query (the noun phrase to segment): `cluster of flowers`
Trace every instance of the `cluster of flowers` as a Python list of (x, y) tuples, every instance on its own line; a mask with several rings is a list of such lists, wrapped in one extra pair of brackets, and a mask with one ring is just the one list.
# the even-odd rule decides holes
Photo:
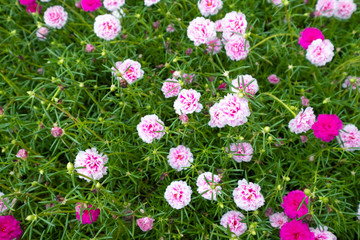
[(347, 79), (345, 79), (344, 83), (342, 85), (343, 88), (351, 88), (351, 86), (354, 91), (355, 89), (356, 91), (357, 87), (360, 93), (360, 78), (355, 76), (348, 76)]
[[(36, 12), (40, 13), (42, 8), (42, 6), (41, 5), (36, 3), (36, 0), (19, 0), (20, 4), (24, 5), (25, 7), (26, 5), (26, 9), (28, 13), (36, 13)], [(47, 2), (51, 0), (49, 0), (40, 0), (43, 2)]]
[(333, 16), (339, 19), (349, 19), (354, 12), (355, 12), (357, 7), (353, 0), (318, 0), (316, 5), (315, 7), (316, 11), (315, 12), (315, 16), (322, 16), (327, 17), (329, 18)]

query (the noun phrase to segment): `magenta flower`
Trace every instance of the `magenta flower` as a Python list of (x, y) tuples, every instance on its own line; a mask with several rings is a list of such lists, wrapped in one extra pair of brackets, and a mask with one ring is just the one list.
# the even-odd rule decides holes
[(158, 116), (154, 114), (150, 115), (147, 115), (141, 118), (141, 122), (137, 125), (137, 130), (140, 138), (146, 143), (151, 143), (155, 139), (161, 139), (165, 134), (165, 128), (164, 123), (160, 120)]
[(191, 196), (192, 192), (191, 187), (186, 184), (186, 182), (182, 181), (173, 181), (166, 189), (164, 196), (166, 200), (170, 205), (172, 207), (179, 210), (179, 209), (183, 208), (189, 204), (191, 200)]
[(342, 121), (339, 119), (337, 115), (321, 114), (318, 117), (317, 121), (313, 124), (312, 129), (314, 132), (315, 137), (320, 139), (325, 142), (329, 142), (339, 135), (339, 132), (343, 127)]
[(20, 158), (24, 160), (26, 160), (28, 156), (28, 152), (24, 149), (20, 149), (17, 154), (16, 157)]
[(190, 40), (194, 42), (195, 46), (199, 46), (201, 44), (205, 44), (210, 41), (214, 40), (216, 37), (216, 30), (215, 23), (209, 20), (202, 17), (197, 17), (191, 21), (187, 29), (187, 36), (188, 36)]
[(220, 224), (225, 228), (229, 228), (231, 232), (238, 236), (242, 235), (247, 229), (247, 226), (245, 222), (242, 222), (245, 220), (245, 216), (240, 212), (236, 211), (230, 211), (225, 214), (222, 217), (220, 221)]
[(296, 117), (290, 121), (288, 126), (291, 132), (298, 134), (300, 133), (304, 133), (311, 129), (311, 128), (315, 122), (316, 117), (313, 111), (313, 109), (312, 107), (308, 107), (304, 110), (302, 109)]
[(36, 3), (32, 3), (34, 4), (27, 5), (27, 8), (26, 9), (28, 13), (36, 13), (36, 12), (40, 14), (41, 12), (42, 6)]
[(219, 176), (215, 175), (210, 172), (206, 172), (201, 174), (200, 174), (197, 180), (196, 184), (198, 188), (197, 187), (197, 192), (204, 198), (208, 200), (212, 200), (217, 201), (217, 194), (221, 194), (221, 186), (218, 185), (221, 180)]
[(253, 149), (250, 143), (244, 142), (242, 143), (235, 144), (235, 143), (230, 144), (229, 149), (227, 147), (227, 151), (231, 153), (234, 160), (239, 163), (242, 162), (250, 162), (250, 161), (252, 158), (253, 153)]
[(238, 181), (238, 187), (234, 189), (233, 194), (235, 203), (239, 208), (244, 210), (247, 211), (254, 211), (265, 204), (265, 200), (263, 196), (260, 191), (261, 187), (257, 184), (250, 182), (249, 182), (245, 179)]
[(180, 145), (175, 148), (171, 148), (168, 156), (167, 157), (169, 165), (174, 169), (178, 170), (176, 171), (181, 171), (185, 169), (190, 167), (192, 162), (194, 161), (193, 156), (193, 155), (190, 150), (190, 149), (182, 145)]
[(84, 11), (91, 12), (95, 11), (102, 6), (101, 0), (81, 0), (81, 5)]
[(347, 124), (349, 125), (345, 125), (343, 129), (340, 132), (339, 136), (337, 138), (339, 145), (344, 148), (348, 151), (351, 151), (360, 150), (360, 132), (356, 126), (352, 124)]
[(145, 232), (151, 230), (152, 230), (153, 226), (154, 219), (148, 217), (144, 217), (144, 218), (137, 219), (137, 221), (136, 221), (138, 226), (139, 226), (141, 230)]
[(18, 221), (11, 215), (8, 215), (4, 216), (0, 216), (0, 239), (3, 240), (12, 240), (16, 239), (17, 240), (21, 238), (23, 232), (21, 229), (20, 225), (20, 221)]
[[(283, 202), (281, 205), (282, 209), (283, 208), (286, 215), (291, 218), (296, 218), (296, 217), (300, 218), (308, 213), (308, 209), (306, 205), (310, 204), (309, 203), (309, 197), (305, 195), (304, 191), (296, 190), (294, 191), (290, 191), (287, 196), (283, 196)], [(300, 205), (305, 197), (306, 197), (304, 204), (301, 205), (300, 210), (299, 207)]]
[(19, 0), (20, 4), (25, 5), (30, 5), (35, 3), (37, 1), (35, 0)]
[(96, 222), (100, 214), (100, 209), (96, 208), (90, 204), (88, 205), (85, 203), (79, 203), (79, 201), (76, 205), (75, 209), (76, 211), (76, 218), (83, 224), (91, 224), (94, 222)]
[(56, 5), (57, 6), (49, 7), (44, 13), (44, 20), (47, 25), (53, 28), (55, 28), (60, 29), (64, 27), (66, 23), (68, 18), (68, 14), (64, 9), (62, 6)]
[(297, 221), (295, 219), (290, 222), (285, 223), (281, 228), (280, 231), (280, 239), (283, 240), (315, 240), (315, 238), (314, 233), (310, 232), (310, 230), (308, 226), (308, 224), (302, 222), (301, 220)]
[(103, 15), (99, 15), (95, 18), (94, 27), (94, 31), (95, 33), (98, 37), (108, 41), (116, 38), (120, 32), (121, 31), (121, 27), (119, 19), (114, 16), (110, 14), (105, 14)]
[(269, 218), (271, 226), (275, 228), (280, 228), (286, 223), (290, 220), (289, 219), (284, 213), (285, 212), (278, 213), (280, 212), (272, 214)]
[[(104, 176), (107, 174), (107, 167), (104, 167), (108, 160), (108, 157), (102, 153), (98, 153), (98, 152), (95, 147), (84, 151), (80, 151), (77, 155), (75, 161), (74, 167), (77, 168), (76, 171), (84, 176), (79, 175), (79, 178), (84, 179), (90, 183), (90, 179), (99, 180)], [(87, 176), (88, 178), (84, 177)]]
[(272, 84), (278, 84), (280, 80), (275, 74), (270, 75), (268, 77), (268, 81)]
[(319, 29), (308, 27), (310, 28), (306, 28), (301, 32), (300, 33), (299, 44), (305, 49), (307, 49), (310, 44), (315, 40), (319, 39), (324, 40), (324, 37), (322, 33)]
[(63, 129), (59, 127), (53, 127), (51, 130), (51, 134), (56, 138), (62, 136), (64, 133)]
[(198, 2), (198, 7), (201, 14), (206, 17), (210, 15), (215, 15), (222, 9), (223, 5), (223, 4), (222, 0), (201, 0), (199, 1)]

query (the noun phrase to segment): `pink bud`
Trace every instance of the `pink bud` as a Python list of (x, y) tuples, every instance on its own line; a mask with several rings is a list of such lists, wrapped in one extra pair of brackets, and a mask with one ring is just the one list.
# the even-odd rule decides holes
[(273, 75), (268, 76), (268, 79), (271, 84), (278, 84), (280, 80), (275, 74), (271, 74)]
[(36, 33), (37, 38), (41, 41), (45, 41), (46, 40), (49, 33), (49, 29), (45, 27), (42, 27), (38, 29)]
[(304, 4), (308, 4), (309, 1), (308, 0), (304, 0)]
[(93, 45), (89, 44), (87, 44), (86, 47), (85, 51), (88, 53), (92, 52), (96, 49), (95, 48)]
[(51, 134), (56, 138), (62, 136), (63, 134), (63, 130), (59, 127), (53, 127), (51, 130)]
[(227, 83), (225, 82), (221, 84), (218, 88), (218, 89), (223, 90), (227, 88)]
[(272, 208), (270, 207), (266, 209), (265, 214), (266, 217), (271, 217), (269, 216), (273, 215), (273, 213), (274, 213)]
[(145, 232), (146, 231), (152, 230), (153, 226), (154, 219), (146, 217), (142, 218), (137, 220), (137, 224), (140, 228), (141, 230)]
[(183, 123), (187, 123), (188, 121), (188, 116), (185, 114), (181, 114), (179, 117), (179, 118), (182, 122)]
[(308, 139), (305, 135), (301, 135), (300, 138), (302, 143), (306, 143), (308, 140)]
[(174, 28), (172, 24), (169, 24), (167, 27), (166, 31), (169, 32), (174, 32)]
[(75, 5), (76, 8), (81, 8), (81, 2), (79, 1), (80, 2), (76, 2)]
[(193, 49), (192, 48), (188, 48), (187, 50), (186, 48), (186, 55), (191, 55), (193, 51)]
[(24, 149), (20, 149), (17, 154), (16, 157), (20, 158), (24, 160), (26, 160), (28, 156), (28, 152)]
[(157, 21), (153, 23), (153, 27), (156, 29), (158, 29), (160, 25), (160, 23), (161, 22)]
[(301, 98), (301, 102), (304, 107), (310, 106), (309, 105), (309, 99), (308, 99), (303, 96)]
[(41, 74), (39, 75), (43, 74), (44, 70), (43, 68), (40, 68), (37, 70), (38, 74)]

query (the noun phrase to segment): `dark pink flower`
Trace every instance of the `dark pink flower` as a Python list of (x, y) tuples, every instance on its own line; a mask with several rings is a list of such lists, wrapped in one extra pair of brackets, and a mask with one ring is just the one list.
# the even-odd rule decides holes
[(156, 22), (152, 22), (154, 23), (152, 24), (155, 29), (158, 29), (160, 25), (160, 22), (158, 21), (154, 21)]
[(24, 5), (28, 5), (33, 4), (37, 1), (35, 0), (19, 0), (20, 4)]
[(339, 135), (339, 132), (343, 127), (342, 121), (339, 119), (337, 115), (333, 114), (334, 115), (324, 114), (320, 114), (318, 117), (317, 121), (313, 124), (312, 129), (314, 132), (315, 137), (320, 139), (325, 142), (329, 142)]
[(283, 225), (280, 230), (280, 239), (283, 240), (315, 240), (315, 238), (314, 233), (311, 232), (308, 226), (308, 224), (304, 223), (300, 220), (299, 221), (293, 220), (290, 222), (288, 222)]
[(51, 134), (56, 138), (62, 136), (64, 132), (63, 132), (62, 128), (58, 127), (53, 127), (51, 130)]
[(305, 49), (307, 49), (310, 44), (315, 40), (319, 39), (324, 40), (324, 37), (322, 33), (319, 29), (309, 27), (311, 28), (307, 28), (301, 32), (300, 33), (299, 44)]
[(89, 44), (87, 44), (85, 50), (87, 53), (93, 52), (95, 49), (95, 47), (93, 45)]
[(269, 75), (268, 78), (269, 82), (272, 84), (278, 84), (280, 80), (275, 74), (271, 74), (273, 75)]
[(192, 55), (190, 54), (194, 51), (193, 50), (192, 48), (188, 48), (187, 50), (186, 48), (186, 55)]
[(16, 157), (20, 158), (24, 160), (26, 160), (28, 156), (28, 152), (24, 149), (20, 149), (17, 154)]
[(26, 6), (28, 7), (26, 9), (28, 13), (36, 13), (36, 12), (40, 13), (41, 11), (42, 6), (37, 4), (38, 3), (34, 3)]
[(96, 208), (96, 209), (93, 208), (95, 207), (90, 204), (88, 205), (84, 203), (77, 203), (75, 208), (76, 212), (76, 218), (83, 224), (91, 224), (94, 222), (96, 222), (100, 214), (100, 209)]
[(0, 216), (0, 239), (3, 240), (12, 240), (16, 239), (16, 240), (21, 238), (23, 232), (21, 229), (20, 225), (20, 221), (18, 221), (11, 215), (8, 215), (4, 216)]
[(95, 11), (102, 6), (101, 0), (81, 0), (81, 7), (82, 7), (84, 11), (90, 12)]
[[(285, 213), (288, 217), (293, 218), (297, 217), (299, 218), (303, 216), (308, 213), (308, 209), (306, 205), (308, 205), (309, 201), (309, 197), (306, 196), (304, 192), (299, 190), (295, 190), (288, 193), (288, 195), (283, 197), (283, 202), (281, 205), (282, 209), (283, 208)], [(300, 210), (299, 207), (300, 205), (305, 197), (306, 197), (304, 204), (301, 205)]]

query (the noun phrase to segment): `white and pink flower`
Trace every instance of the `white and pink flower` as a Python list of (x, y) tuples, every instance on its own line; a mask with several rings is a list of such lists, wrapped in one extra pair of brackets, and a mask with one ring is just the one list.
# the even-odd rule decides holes
[(158, 3), (159, 2), (161, 1), (159, 0), (144, 0), (144, 5), (148, 7), (149, 7)]
[(250, 75), (246, 74), (247, 75), (239, 75), (235, 78), (237, 79), (232, 80), (232, 92), (234, 92), (238, 93), (241, 88), (243, 91), (245, 86), (245, 93), (251, 94), (251, 96), (253, 96), (258, 92), (259, 88), (257, 81), (257, 80)]
[(175, 148), (171, 148), (168, 156), (167, 157), (169, 165), (174, 169), (178, 170), (176, 171), (181, 171), (190, 167), (194, 159), (193, 160), (193, 155), (190, 150), (190, 149), (182, 145), (180, 145)]
[(313, 109), (312, 107), (308, 107), (304, 110), (302, 109), (296, 117), (290, 121), (288, 126), (291, 132), (298, 134), (300, 133), (304, 133), (311, 129), (312, 125), (315, 123), (316, 119), (316, 117), (313, 111)]
[(43, 41), (47, 40), (47, 37), (49, 33), (49, 29), (45, 27), (41, 27), (37, 30), (36, 34), (37, 38), (41, 41)]
[(197, 192), (204, 198), (208, 200), (212, 200), (217, 201), (217, 195), (222, 193), (221, 192), (222, 187), (217, 184), (219, 184), (221, 180), (219, 176), (215, 175), (210, 172), (207, 172), (200, 174), (197, 180), (196, 184), (198, 188), (197, 187)]
[(139, 137), (146, 143), (151, 143), (155, 139), (161, 139), (165, 134), (165, 128), (164, 123), (160, 120), (158, 116), (154, 114), (150, 115), (147, 115), (141, 118), (141, 122), (137, 125), (137, 129)]
[(141, 230), (145, 232), (151, 230), (152, 230), (153, 226), (154, 219), (148, 217), (144, 217), (144, 218), (137, 219), (137, 224)]
[(249, 41), (248, 41), (243, 37), (240, 35), (235, 35), (229, 38), (228, 38), (225, 44), (226, 55), (232, 60), (236, 60), (237, 61), (246, 59), (250, 50), (250, 46)]
[(125, 4), (125, 0), (104, 0), (103, 2), (104, 6), (107, 10), (111, 12), (119, 9)]
[(230, 211), (225, 214), (222, 217), (220, 221), (220, 223), (225, 229), (229, 228), (231, 232), (237, 236), (239, 236), (243, 234), (247, 229), (247, 226), (245, 222), (242, 222), (245, 220), (245, 216), (240, 212), (236, 211)]
[(290, 220), (289, 219), (285, 214), (284, 212), (278, 213), (280, 212), (272, 214), (269, 218), (271, 226), (275, 228), (280, 228), (286, 223)]
[(126, 59), (126, 60), (121, 62), (121, 61), (115, 63), (115, 67), (112, 68), (113, 72), (112, 72), (115, 77), (119, 80), (123, 79), (127, 81), (128, 84), (131, 84), (135, 82), (135, 81), (143, 78), (144, 72), (141, 68), (141, 64), (138, 62), (130, 59)]
[(281, 6), (283, 5), (282, 0), (267, 0), (268, 2), (280, 7)]
[(208, 124), (210, 127), (215, 128), (213, 127), (224, 128), (227, 123), (227, 119), (226, 121), (225, 116), (223, 113), (221, 108), (220, 107), (219, 103), (215, 103), (210, 109), (209, 111), (210, 115), (210, 120)]
[(239, 126), (247, 122), (248, 121), (247, 117), (250, 116), (250, 111), (248, 103), (248, 100), (244, 98), (240, 98), (237, 94), (229, 94), (219, 101), (219, 106), (218, 106), (223, 115), (222, 118), (226, 119), (226, 124), (233, 127)]
[(274, 74), (268, 76), (268, 81), (272, 84), (278, 84), (280, 81), (280, 79)]
[(328, 17), (332, 17), (334, 14), (337, 8), (338, 1), (336, 0), (318, 0), (316, 5), (315, 8), (318, 13), (322, 16)]
[(56, 126), (51, 129), (51, 134), (56, 138), (62, 136), (64, 133), (63, 129), (59, 127)]
[(201, 96), (201, 94), (195, 90), (191, 89), (187, 90), (188, 89), (182, 89), (179, 94), (177, 99), (175, 100), (174, 104), (174, 108), (176, 112), (178, 115), (185, 114), (190, 114), (194, 112), (199, 112), (202, 110), (203, 106), (199, 101)]
[(9, 200), (7, 199), (9, 198), (5, 198), (1, 197), (5, 194), (1, 192), (0, 193), (0, 213), (4, 213), (8, 208), (7, 208), (6, 204), (10, 204)]
[(164, 196), (166, 200), (170, 205), (173, 208), (178, 210), (183, 208), (189, 204), (191, 200), (191, 196), (192, 192), (191, 187), (186, 184), (186, 182), (182, 181), (173, 181), (166, 189)]
[(215, 38), (215, 39), (206, 43), (207, 47), (207, 49), (206, 49), (209, 54), (216, 54), (220, 52), (222, 48), (222, 43), (220, 39), (219, 38)]
[(28, 152), (24, 149), (20, 149), (16, 155), (16, 157), (20, 158), (24, 160), (26, 160), (28, 156)]
[(223, 34), (224, 38), (227, 39), (234, 35), (245, 34), (247, 27), (247, 22), (246, 17), (243, 13), (234, 11), (227, 13), (221, 22)]
[(336, 18), (343, 19), (349, 19), (354, 12), (356, 11), (357, 7), (357, 5), (352, 1), (354, 0), (338, 0), (336, 11), (335, 10), (334, 15)]
[(90, 179), (99, 180), (107, 174), (107, 167), (104, 167), (108, 160), (108, 157), (102, 153), (98, 153), (98, 152), (95, 147), (84, 151), (80, 151), (77, 155), (75, 159), (75, 163), (74, 166), (79, 174), (79, 178), (84, 179), (90, 183)]
[(345, 125), (343, 129), (341, 130), (339, 135), (337, 138), (339, 144), (348, 151), (351, 151), (360, 150), (360, 132), (356, 126), (352, 124), (347, 124), (349, 125)]
[(53, 28), (55, 28), (60, 29), (64, 27), (66, 23), (68, 18), (68, 14), (64, 9), (62, 6), (56, 5), (57, 6), (49, 7), (44, 13), (44, 20), (47, 25)]
[(121, 30), (121, 27), (119, 19), (114, 16), (110, 14), (106, 14), (102, 15), (98, 15), (95, 19), (94, 26), (94, 31), (96, 35), (100, 38), (107, 40), (112, 40), (116, 38), (119, 34)]
[(168, 80), (164, 81), (161, 89), (166, 99), (167, 98), (173, 97), (178, 95), (181, 89), (181, 85), (180, 85), (179, 81), (174, 78), (170, 79), (166, 79)]
[(188, 36), (190, 40), (194, 42), (195, 46), (199, 46), (201, 44), (205, 44), (210, 41), (214, 40), (216, 37), (216, 30), (215, 23), (209, 20), (202, 17), (197, 17), (191, 21), (187, 29), (187, 36)]
[(223, 4), (222, 0), (199, 0), (198, 3), (198, 7), (200, 11), (201, 14), (206, 17), (210, 15), (215, 15), (222, 9), (223, 5)]
[(258, 184), (255, 184), (251, 182), (248, 183), (246, 179), (243, 179), (238, 181), (238, 187), (234, 189), (233, 194), (235, 203), (239, 208), (244, 210), (247, 211), (253, 211), (264, 205), (265, 201), (263, 196), (260, 192), (261, 188)]
[(306, 57), (310, 62), (316, 66), (324, 66), (324, 65), (332, 60), (334, 56), (334, 47), (330, 40), (326, 39), (325, 40), (317, 39), (312, 42), (309, 46), (306, 53)]
[(227, 148), (227, 151), (232, 154), (232, 158), (237, 162), (239, 163), (242, 162), (250, 162), (252, 158), (253, 152), (254, 152), (251, 144), (246, 142), (242, 142), (242, 143), (235, 144), (235, 143), (230, 144), (229, 148)]
[(337, 238), (334, 234), (329, 231), (327, 226), (323, 226), (322, 228), (318, 228), (314, 229), (315, 228), (310, 228), (310, 230), (313, 234), (314, 233), (315, 240), (337, 240)]

